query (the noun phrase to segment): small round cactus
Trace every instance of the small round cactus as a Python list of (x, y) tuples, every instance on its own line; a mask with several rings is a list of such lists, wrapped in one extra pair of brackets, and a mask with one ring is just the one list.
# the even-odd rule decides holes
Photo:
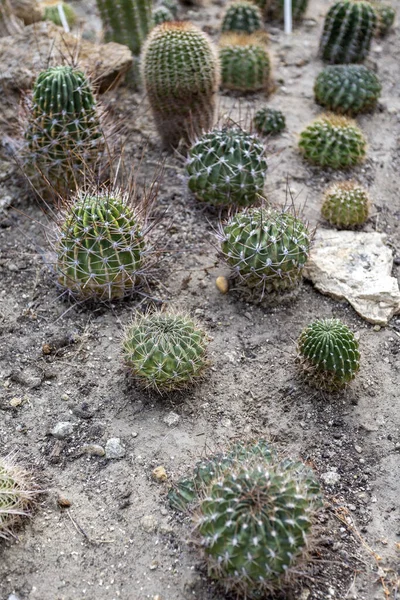
[(223, 88), (230, 90), (237, 90), (243, 92), (253, 92), (261, 90), (269, 91), (270, 83), (271, 65), (269, 55), (264, 44), (255, 36), (250, 35), (228, 34), (222, 37), (220, 44), (221, 82)]
[[(272, 20), (284, 21), (284, 0), (257, 0), (256, 3), (265, 13), (265, 17), (268, 22)], [(292, 0), (292, 17), (294, 22), (301, 20), (307, 8), (308, 0)]]
[(191, 319), (179, 314), (156, 313), (137, 316), (135, 320), (127, 329), (123, 343), (123, 358), (125, 363), (130, 369), (135, 380), (144, 387), (152, 388), (160, 393), (165, 393), (186, 388), (200, 378), (207, 364), (206, 351), (208, 342), (206, 333)]
[(314, 321), (303, 330), (298, 340), (298, 360), (309, 383), (315, 387), (327, 391), (335, 391), (346, 387), (354, 378), (359, 370), (360, 362), (359, 344), (351, 330), (338, 319), (323, 319)]
[(156, 26), (161, 24), (161, 23), (173, 21), (174, 17), (171, 11), (165, 6), (159, 6), (153, 10), (153, 21), (155, 25)]
[(257, 111), (254, 117), (253, 122), (254, 127), (257, 132), (264, 135), (276, 135), (285, 129), (286, 124), (284, 114), (279, 110), (275, 109), (266, 107), (261, 109)]
[(263, 29), (263, 19), (260, 9), (252, 2), (245, 0), (237, 0), (229, 5), (225, 13), (222, 24), (222, 33), (233, 32), (243, 34), (251, 34)]
[(12, 536), (14, 529), (18, 527), (25, 518), (28, 517), (38, 494), (38, 489), (32, 481), (31, 475), (8, 459), (0, 458), (0, 538), (6, 539)]
[(60, 14), (59, 6), (61, 7), (64, 13), (67, 22), (70, 27), (74, 26), (77, 20), (77, 16), (72, 6), (66, 3), (57, 1), (50, 4), (44, 4), (44, 20), (51, 21), (58, 26), (62, 26), (63, 25)]
[(366, 141), (363, 134), (354, 121), (346, 117), (332, 114), (326, 114), (317, 119), (303, 130), (300, 135), (299, 147), (303, 154), (304, 158), (310, 162), (323, 167), (330, 167), (336, 169), (340, 169), (354, 166), (362, 162), (366, 154)]
[(190, 148), (186, 166), (186, 174), (188, 178), (188, 187), (196, 196), (199, 200), (215, 206), (245, 206), (256, 203), (263, 191), (267, 169), (264, 146), (258, 138), (237, 128), (217, 129), (205, 134)]
[(166, 8), (170, 11), (173, 16), (174, 20), (177, 19), (179, 10), (179, 4), (177, 0), (161, 0), (161, 4), (160, 5)]
[(99, 192), (93, 194), (79, 193), (66, 212), (57, 233), (55, 248), (57, 256), (56, 269), (59, 283), (73, 294), (83, 299), (109, 300), (126, 296), (134, 290), (145, 267), (145, 258), (148, 252), (138, 216), (126, 197), (117, 190), (115, 193)]
[(370, 200), (367, 191), (361, 186), (355, 182), (351, 181), (346, 181), (333, 184), (327, 190), (324, 196), (324, 200), (321, 211), (323, 217), (332, 225), (340, 229), (351, 229), (359, 226), (365, 223), (369, 215)]
[(383, 37), (387, 34), (393, 25), (396, 16), (396, 12), (394, 8), (389, 4), (385, 3), (380, 0), (368, 0), (374, 9), (376, 13), (378, 22), (377, 27), (375, 34), (376, 36)]
[(375, 11), (369, 2), (358, 0), (340, 0), (330, 8), (325, 18), (324, 27), (320, 42), (320, 55), (325, 62), (332, 63), (355, 63), (362, 62), (366, 57), (369, 51), (371, 41), (377, 26), (377, 17)]
[(255, 208), (233, 215), (223, 228), (220, 237), (222, 254), (236, 276), (247, 287), (249, 300), (260, 301), (268, 294), (271, 299), (278, 295), (287, 294), (297, 288), (301, 280), (303, 269), (308, 257), (311, 243), (311, 235), (306, 225), (291, 212), (260, 208)]

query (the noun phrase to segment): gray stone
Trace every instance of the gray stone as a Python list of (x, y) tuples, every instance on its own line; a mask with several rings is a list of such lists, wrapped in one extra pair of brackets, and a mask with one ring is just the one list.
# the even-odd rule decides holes
[(72, 423), (70, 422), (58, 422), (54, 427), (51, 432), (52, 435), (56, 438), (61, 440), (64, 439), (72, 434), (74, 428)]
[(163, 422), (169, 426), (170, 427), (174, 426), (178, 424), (180, 420), (180, 416), (176, 413), (172, 411), (171, 411), (163, 418)]
[(150, 515), (146, 515), (144, 516), (143, 516), (140, 522), (141, 527), (145, 532), (149, 533), (153, 533), (157, 530), (158, 526), (158, 522), (157, 520), (154, 516)]
[(105, 455), (107, 459), (119, 459), (124, 457), (126, 453), (126, 449), (122, 446), (120, 438), (110, 438), (107, 442), (105, 448)]

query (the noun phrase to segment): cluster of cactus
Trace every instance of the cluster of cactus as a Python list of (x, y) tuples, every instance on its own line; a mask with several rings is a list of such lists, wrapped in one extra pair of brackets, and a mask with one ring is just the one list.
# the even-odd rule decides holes
[(315, 387), (330, 392), (339, 390), (347, 386), (355, 378), (360, 366), (360, 358), (359, 345), (352, 331), (338, 319), (323, 319), (314, 321), (303, 330), (298, 340), (298, 361), (309, 383)]
[(253, 121), (253, 125), (255, 129), (259, 134), (266, 135), (276, 135), (285, 129), (286, 124), (284, 115), (281, 111), (273, 108), (266, 107), (257, 111), (254, 117)]
[(211, 128), (214, 122), (216, 103), (216, 95), (219, 85), (219, 64), (216, 52), (208, 36), (195, 26), (188, 22), (174, 22), (162, 24), (154, 28), (148, 37), (143, 51), (142, 62), (142, 74), (147, 94), (159, 133), (166, 146), (177, 146), (182, 139), (187, 142)]
[(8, 459), (0, 458), (0, 538), (6, 539), (13, 535), (14, 529), (18, 527), (23, 520), (28, 516), (38, 494), (38, 489), (32, 481), (31, 475), (16, 465)]
[(123, 359), (139, 385), (156, 390), (161, 394), (183, 389), (191, 385), (202, 377), (204, 369), (207, 365), (206, 352), (208, 341), (206, 333), (192, 320), (184, 315), (158, 312), (151, 314), (137, 316), (133, 323), (128, 327), (123, 342)]
[(306, 225), (289, 210), (274, 210), (261, 207), (246, 210), (231, 217), (221, 231), (220, 238), (222, 254), (232, 270), (234, 276), (239, 278), (240, 283), (244, 284), (248, 301), (260, 302), (265, 297), (273, 299), (281, 295), (287, 295), (295, 290), (301, 281), (303, 269), (308, 257), (311, 243), (311, 235)]
[(98, 9), (102, 20), (105, 39), (107, 41), (113, 41), (128, 46), (135, 56), (139, 55), (144, 41), (152, 27), (152, 0), (96, 0)]
[(324, 167), (330, 167), (336, 169), (351, 167), (356, 165), (363, 161), (366, 154), (366, 141), (363, 134), (354, 121), (346, 117), (332, 114), (324, 115), (317, 119), (303, 130), (300, 135), (299, 146), (305, 158), (312, 163)]
[(393, 25), (395, 19), (396, 13), (395, 9), (389, 4), (384, 3), (379, 0), (368, 0), (371, 4), (376, 12), (377, 18), (377, 22), (376, 35), (382, 37), (386, 35), (389, 31)]
[(369, 215), (370, 200), (367, 191), (361, 186), (355, 182), (351, 181), (346, 181), (335, 183), (327, 189), (324, 195), (324, 201), (321, 210), (322, 216), (332, 225), (340, 229), (351, 229), (359, 226), (365, 223)]
[(190, 149), (185, 169), (188, 180), (188, 187), (200, 201), (216, 206), (247, 206), (255, 203), (263, 192), (267, 168), (267, 163), (265, 157), (265, 148), (257, 136), (251, 135), (237, 128), (224, 128), (214, 130), (204, 135), (194, 143)]
[(146, 256), (150, 250), (146, 246), (140, 222), (139, 216), (132, 206), (128, 198), (117, 190), (113, 193), (97, 191), (93, 194), (78, 193), (68, 209), (58, 230), (55, 245), (57, 257), (56, 269), (60, 285), (81, 299), (109, 300), (126, 296), (134, 290), (145, 268)]
[(245, 34), (249, 35), (263, 29), (263, 20), (261, 11), (253, 2), (246, 0), (236, 0), (228, 6), (223, 19), (222, 26), (222, 33), (232, 33)]
[(333, 65), (325, 68), (317, 77), (314, 86), (314, 93), (316, 102), (334, 112), (343, 114), (354, 115), (374, 109), (376, 105), (380, 95), (382, 87), (378, 78), (373, 71), (362, 65)]
[(332, 63), (355, 63), (362, 62), (366, 57), (369, 51), (371, 41), (377, 26), (377, 17), (374, 9), (369, 2), (361, 0), (339, 0), (329, 10), (325, 18), (324, 27), (320, 42), (320, 55), (325, 62)]
[(221, 83), (223, 88), (230, 90), (235, 90), (243, 92), (253, 92), (261, 90), (267, 91), (270, 86), (270, 78), (271, 68), (270, 59), (265, 44), (256, 37), (252, 35), (226, 34), (221, 40), (219, 53), (221, 69)]
[(153, 10), (153, 21), (155, 26), (159, 25), (165, 22), (169, 22), (174, 20), (174, 17), (171, 11), (165, 6), (159, 6)]
[(77, 18), (75, 11), (71, 5), (64, 2), (60, 2), (56, 0), (57, 1), (44, 5), (44, 19), (52, 22), (59, 26), (63, 25), (62, 19), (60, 14), (60, 10), (62, 10), (66, 21), (69, 26), (72, 27), (75, 25)]

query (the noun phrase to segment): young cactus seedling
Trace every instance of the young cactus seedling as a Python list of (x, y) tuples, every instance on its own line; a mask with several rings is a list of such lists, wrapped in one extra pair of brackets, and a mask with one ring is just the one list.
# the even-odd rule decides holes
[(0, 458), (0, 538), (7, 539), (12, 536), (14, 532), (30, 514), (39, 493), (37, 486), (33, 483), (31, 475), (8, 459)]
[(266, 107), (259, 110), (256, 113), (253, 120), (253, 124), (255, 129), (259, 134), (266, 135), (276, 135), (280, 133), (285, 129), (286, 125), (285, 118), (283, 114), (280, 110), (275, 109)]
[(324, 195), (324, 199), (321, 211), (322, 216), (332, 225), (340, 229), (352, 229), (362, 225), (368, 220), (370, 205), (370, 200), (367, 191), (361, 186), (355, 182), (351, 181), (345, 181), (334, 184), (327, 189)]

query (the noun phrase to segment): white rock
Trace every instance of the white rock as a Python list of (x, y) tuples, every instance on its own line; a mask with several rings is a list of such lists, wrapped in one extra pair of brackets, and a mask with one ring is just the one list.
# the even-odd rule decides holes
[(321, 477), (326, 484), (329, 485), (333, 485), (337, 484), (340, 480), (340, 476), (337, 472), (335, 468), (330, 471), (326, 472), (321, 475)]
[(51, 434), (55, 437), (60, 440), (64, 439), (73, 433), (73, 424), (70, 422), (58, 422), (54, 427), (51, 432)]
[(386, 235), (376, 232), (341, 231), (322, 229), (317, 232), (314, 245), (304, 272), (306, 278), (310, 279), (318, 290), (322, 293), (327, 294), (338, 300), (346, 299), (361, 317), (374, 324), (386, 325), (392, 316), (400, 312), (400, 292), (397, 280), (391, 276), (393, 261), (392, 251), (385, 244)]
[(105, 455), (107, 459), (119, 459), (124, 457), (126, 452), (125, 448), (122, 446), (120, 438), (111, 438), (106, 442), (105, 451)]
[(171, 411), (163, 418), (163, 422), (169, 426), (169, 427), (177, 425), (180, 419), (180, 416), (176, 413)]

